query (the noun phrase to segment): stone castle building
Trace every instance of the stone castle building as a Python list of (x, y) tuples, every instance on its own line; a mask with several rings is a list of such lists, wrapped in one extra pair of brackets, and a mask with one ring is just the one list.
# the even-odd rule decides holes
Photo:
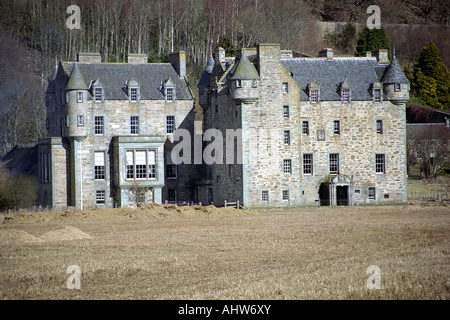
[[(407, 201), (405, 104), (409, 97), (409, 84), (395, 56), (389, 61), (387, 51), (381, 49), (375, 57), (334, 57), (331, 49), (325, 49), (316, 57), (300, 56), (293, 51), (281, 50), (278, 44), (261, 44), (257, 47), (239, 50), (236, 57), (227, 57), (220, 47), (211, 58), (200, 81), (198, 102), (203, 109), (203, 123), (195, 122), (193, 93), (186, 79), (185, 52), (172, 53), (168, 64), (147, 63), (146, 55), (130, 55), (127, 63), (102, 63), (100, 54), (79, 54), (78, 62), (60, 62), (46, 92), (48, 138), (40, 141), (38, 147), (39, 202), (45, 206), (55, 207), (74, 206), (78, 208), (101, 206), (111, 207), (135, 205), (143, 202), (190, 201), (221, 206), (226, 201), (238, 201), (246, 207), (324, 205), (353, 205)], [(186, 129), (191, 135), (191, 142), (200, 141), (200, 154), (211, 153), (215, 163), (192, 161), (180, 164), (176, 160), (184, 154), (171, 155), (177, 144), (177, 129)], [(187, 151), (191, 159), (198, 156), (199, 148), (194, 142)], [(223, 139), (205, 138), (210, 128), (220, 132)], [(211, 151), (212, 141), (217, 143), (222, 141), (224, 145)]]
[[(241, 49), (235, 57), (226, 57), (223, 49), (219, 48), (209, 62), (199, 84), (200, 103), (204, 110), (204, 129), (218, 128), (226, 138), (228, 129), (235, 129), (234, 139), (242, 149), (242, 159), (212, 164), (205, 169), (208, 178), (203, 182), (213, 203), (222, 204), (226, 201), (239, 201), (248, 207), (322, 205), (351, 205), (407, 201), (405, 104), (409, 97), (409, 83), (394, 55), (389, 63), (387, 50), (380, 50), (375, 57), (334, 57), (332, 49), (325, 49), (316, 57), (297, 56), (294, 52), (281, 50), (278, 44), (260, 44), (257, 48)], [(237, 146), (227, 143), (224, 154)]]
[(46, 92), (47, 132), (49, 137), (38, 142), (38, 163), (39, 201), (42, 205), (56, 208), (70, 206), (81, 208), (100, 206), (111, 207), (135, 205), (144, 202), (162, 203), (164, 198), (175, 200), (177, 191), (181, 192), (180, 196), (193, 199), (192, 188), (177, 188), (181, 181), (187, 185), (196, 170), (186, 165), (174, 166), (168, 156), (172, 147), (172, 134), (178, 128), (193, 128), (193, 113), (194, 97), (186, 79), (186, 58), (184, 52), (170, 54), (170, 64), (147, 63), (147, 55), (129, 54), (127, 63), (102, 63), (100, 54), (80, 53), (77, 62), (61, 62), (57, 65), (54, 79), (50, 82)]

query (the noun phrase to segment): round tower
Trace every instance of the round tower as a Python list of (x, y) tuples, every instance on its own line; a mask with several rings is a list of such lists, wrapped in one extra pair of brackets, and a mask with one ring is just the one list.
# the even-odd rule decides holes
[(69, 80), (65, 89), (66, 95), (66, 101), (68, 113), (67, 116), (68, 118), (67, 123), (68, 129), (66, 132), (67, 137), (78, 139), (84, 139), (87, 135), (86, 117), (87, 115), (87, 100), (89, 92), (77, 62), (75, 62)]
[(395, 54), (394, 52), (392, 60), (390, 64), (386, 69), (382, 79), (383, 87), (384, 91), (388, 98), (392, 103), (401, 105), (406, 103), (409, 99), (410, 82), (409, 82), (396, 58)]
[(231, 78), (230, 79), (230, 93), (233, 100), (239, 103), (243, 102), (248, 103), (255, 101), (259, 98), (259, 82), (260, 78), (258, 73), (254, 65), (250, 61), (244, 51), (241, 57)]

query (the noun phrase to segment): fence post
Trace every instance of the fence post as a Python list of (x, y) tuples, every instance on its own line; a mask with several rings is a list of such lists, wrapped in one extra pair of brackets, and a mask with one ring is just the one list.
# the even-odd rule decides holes
[(225, 199), (224, 204), (224, 206), (227, 207), (227, 201)]
[(239, 211), (239, 200), (237, 200), (236, 203), (236, 207)]

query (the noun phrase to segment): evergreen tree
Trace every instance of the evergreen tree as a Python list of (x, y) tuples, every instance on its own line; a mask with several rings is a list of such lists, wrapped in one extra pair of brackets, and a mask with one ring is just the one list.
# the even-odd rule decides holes
[(428, 42), (422, 50), (417, 61), (414, 66), (414, 78), (412, 85), (415, 95), (423, 99), (431, 106), (440, 109), (442, 109), (450, 107), (450, 76), (447, 68), (443, 62), (439, 51), (433, 43)]
[(390, 48), (389, 41), (385, 33), (384, 29), (380, 28), (381, 29), (372, 29), (372, 30), (367, 27), (365, 27), (361, 32), (358, 39), (356, 49), (356, 56), (365, 56), (366, 52), (370, 51), (372, 53), (380, 49), (387, 49), (390, 53)]
[(356, 29), (352, 23), (347, 23), (342, 31), (338, 36), (337, 44), (338, 48), (342, 50), (345, 53), (351, 53), (354, 49), (354, 44), (356, 33)]

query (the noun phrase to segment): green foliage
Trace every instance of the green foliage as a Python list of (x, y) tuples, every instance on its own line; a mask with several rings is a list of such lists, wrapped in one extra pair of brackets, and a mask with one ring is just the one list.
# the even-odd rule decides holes
[(217, 47), (221, 47), (224, 49), (225, 49), (226, 56), (235, 56), (236, 54), (236, 48), (232, 42), (228, 37), (223, 37), (217, 45)]
[(0, 167), (0, 211), (4, 211), (10, 209), (28, 208), (34, 205), (37, 197), (37, 188), (36, 179), (32, 177), (24, 176), (15, 177), (11, 177), (6, 169)]
[(413, 94), (423, 100), (429, 105), (437, 109), (442, 109), (450, 107), (450, 78), (448, 70), (442, 60), (440, 52), (434, 44), (429, 41), (422, 50), (417, 61), (414, 66), (414, 79), (411, 81)]
[(380, 49), (387, 49), (390, 53), (390, 46), (389, 41), (383, 28), (377, 29), (370, 29), (366, 27), (360, 32), (356, 48), (356, 56), (365, 56), (366, 52), (370, 51), (372, 53)]
[(352, 23), (347, 23), (341, 33), (339, 33), (337, 41), (337, 47), (345, 53), (351, 53), (353, 50), (353, 48), (356, 36), (356, 29)]

